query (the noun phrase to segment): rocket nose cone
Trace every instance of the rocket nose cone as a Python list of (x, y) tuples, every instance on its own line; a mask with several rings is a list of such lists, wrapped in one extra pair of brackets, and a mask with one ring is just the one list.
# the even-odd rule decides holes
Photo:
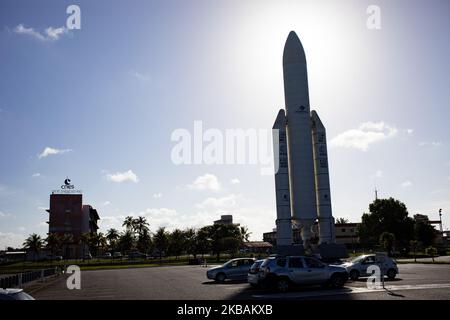
[(293, 30), (289, 34), (285, 44), (283, 56), (283, 65), (289, 64), (300, 63), (306, 63), (306, 59), (303, 47), (300, 40), (297, 35)]
[(316, 111), (314, 110), (312, 110), (311, 113), (311, 117), (314, 128), (315, 127), (320, 130), (325, 130), (325, 128)]
[(277, 115), (277, 117), (273, 126), (273, 129), (282, 129), (285, 127), (286, 123), (285, 111), (284, 109), (280, 109)]

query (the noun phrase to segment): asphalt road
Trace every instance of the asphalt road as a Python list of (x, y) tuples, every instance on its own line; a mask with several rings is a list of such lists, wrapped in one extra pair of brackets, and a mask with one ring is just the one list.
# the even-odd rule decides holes
[(176, 299), (187, 300), (201, 300), (205, 299), (222, 300), (257, 299), (341, 299), (350, 300), (373, 299), (395, 299), (399, 300), (416, 299), (450, 299), (450, 265), (412, 264), (401, 264), (399, 277), (393, 281), (386, 281), (386, 290), (367, 289), (365, 280), (349, 281), (343, 289), (323, 289), (318, 287), (294, 289), (287, 293), (255, 289), (251, 288), (247, 283), (235, 282), (227, 282), (221, 285), (205, 278), (206, 267), (198, 266), (181, 266), (88, 271), (81, 271), (81, 290), (68, 290), (66, 284), (66, 279), (62, 277), (31, 293), (37, 299), (62, 300), (60, 299), (77, 300), (131, 299), (170, 300)]

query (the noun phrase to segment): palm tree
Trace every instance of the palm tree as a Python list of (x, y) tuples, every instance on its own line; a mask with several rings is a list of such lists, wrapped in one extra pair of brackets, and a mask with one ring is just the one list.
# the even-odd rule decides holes
[(33, 254), (34, 259), (36, 259), (39, 252), (41, 250), (44, 243), (40, 236), (35, 233), (33, 233), (27, 238), (23, 244), (24, 248), (32, 252)]
[(69, 245), (73, 244), (74, 242), (74, 238), (72, 234), (67, 233), (62, 236), (61, 241), (63, 247), (64, 257), (66, 260), (69, 255)]
[(159, 254), (160, 260), (162, 259), (162, 254), (167, 251), (168, 243), (168, 235), (164, 227), (160, 227), (157, 231), (153, 238), (154, 245), (157, 250), (158, 250)]
[(139, 217), (133, 220), (134, 227), (137, 232), (139, 235), (143, 235), (144, 232), (148, 232), (149, 230), (149, 223), (148, 223), (146, 218), (141, 216), (139, 216)]
[(345, 218), (340, 217), (342, 218), (337, 218), (336, 223), (339, 224), (344, 224), (349, 223), (349, 220)]
[(116, 229), (112, 228), (108, 230), (106, 234), (106, 238), (108, 241), (109, 246), (114, 252), (114, 250), (116, 246), (116, 242), (120, 236), (119, 231)]
[(127, 216), (124, 221), (122, 225), (124, 227), (128, 230), (126, 231), (133, 231), (135, 227), (135, 221), (132, 216)]
[(99, 256), (100, 252), (100, 248), (104, 248), (106, 245), (106, 238), (102, 232), (92, 235), (95, 240), (96, 250), (96, 255)]
[(82, 245), (83, 250), (83, 254), (82, 258), (84, 262), (84, 260), (86, 255), (86, 246), (89, 246), (89, 244), (91, 240), (91, 234), (89, 233), (82, 233), (80, 237), (80, 241)]
[(50, 233), (45, 240), (46, 244), (46, 247), (49, 248), (51, 253), (52, 259), (55, 252), (56, 251), (60, 248), (61, 244), (61, 237), (56, 233)]
[(119, 240), (119, 244), (121, 248), (121, 250), (125, 252), (130, 250), (132, 249), (134, 245), (135, 239), (133, 232), (131, 230), (127, 230), (120, 236)]
[(243, 242), (248, 242), (249, 240), (249, 238), (251, 234), (251, 232), (249, 232), (247, 227), (243, 226), (241, 226), (239, 230), (240, 232), (241, 238)]

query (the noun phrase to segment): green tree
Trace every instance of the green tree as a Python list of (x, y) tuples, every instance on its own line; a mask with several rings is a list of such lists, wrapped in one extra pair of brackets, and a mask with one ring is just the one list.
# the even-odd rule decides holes
[(46, 246), (49, 250), (50, 248), (50, 252), (53, 260), (53, 255), (60, 249), (61, 245), (61, 237), (56, 233), (49, 233), (46, 239), (45, 238)]
[(73, 235), (69, 233), (66, 233), (62, 235), (61, 241), (63, 249), (64, 254), (64, 258), (66, 259), (70, 257), (70, 245), (74, 244), (74, 239)]
[(90, 248), (94, 255), (98, 257), (100, 254), (101, 248), (104, 248), (106, 245), (106, 238), (102, 232), (98, 233), (92, 233), (90, 239)]
[(211, 249), (211, 242), (209, 236), (209, 227), (203, 227), (196, 232), (196, 236), (195, 247), (196, 247), (195, 251), (200, 254), (201, 254), (203, 260), (204, 254), (208, 253)]
[(127, 231), (131, 231), (134, 232), (135, 228), (135, 219), (131, 216), (127, 216), (124, 220), (122, 226), (126, 228)]
[(121, 249), (122, 252), (128, 252), (134, 247), (135, 243), (135, 237), (133, 233), (130, 229), (127, 229), (126, 231), (122, 233), (119, 239), (119, 245)]
[(196, 258), (197, 254), (197, 234), (196, 230), (192, 228), (189, 228), (185, 230), (184, 229), (183, 234), (185, 242), (184, 246), (185, 246), (186, 253), (190, 255), (193, 255), (194, 259)]
[(345, 218), (339, 217), (341, 218), (337, 218), (336, 221), (337, 224), (344, 224), (349, 223), (349, 220)]
[(241, 226), (239, 229), (242, 243), (243, 242), (248, 242), (251, 234), (251, 232), (249, 232), (248, 228), (244, 226)]
[(114, 251), (116, 251), (115, 250), (117, 246), (117, 240), (119, 239), (120, 235), (118, 230), (113, 228), (111, 228), (107, 231), (106, 236), (106, 238), (108, 242), (109, 248)]
[(242, 244), (243, 240), (240, 228), (236, 225), (232, 224), (232, 225), (217, 224), (215, 225), (205, 227), (207, 232), (213, 254), (215, 254), (218, 262), (220, 259), (220, 254), (225, 251), (227, 251), (233, 254)]
[(185, 249), (185, 245), (186, 241), (184, 232), (178, 229), (176, 229), (171, 233), (169, 234), (168, 241), (168, 250), (170, 255), (174, 255), (176, 260), (178, 260), (178, 257), (182, 254)]
[(426, 246), (428, 246), (432, 245), (436, 234), (436, 230), (433, 226), (428, 223), (424, 221), (417, 220), (414, 224), (414, 239), (421, 242)]
[(435, 247), (431, 246), (425, 249), (425, 254), (429, 256), (431, 256), (433, 262), (435, 262), (434, 257), (438, 256), (437, 255), (437, 249)]
[(89, 233), (82, 233), (80, 237), (80, 242), (82, 246), (82, 259), (84, 262), (85, 256), (86, 256), (88, 252), (86, 252), (86, 247), (88, 247), (88, 251), (89, 251), (89, 247), (91, 242), (91, 234)]
[(31, 252), (33, 255), (34, 260), (36, 260), (38, 255), (42, 248), (44, 244), (44, 242), (41, 237), (37, 234), (33, 233), (24, 241), (23, 245), (26, 250)]
[(145, 217), (139, 216), (139, 217), (133, 220), (132, 224), (134, 229), (138, 234), (138, 235), (142, 235), (145, 233), (149, 233), (149, 224), (146, 219)]
[(160, 227), (156, 232), (153, 238), (153, 243), (155, 248), (158, 252), (160, 260), (161, 258), (162, 260), (162, 255), (166, 253), (169, 245), (168, 233), (166, 232), (164, 227)]
[(383, 232), (380, 236), (379, 241), (380, 245), (384, 248), (383, 249), (387, 251), (388, 255), (392, 255), (394, 245), (395, 241), (395, 236), (393, 233), (387, 232)]
[(419, 246), (419, 241), (415, 240), (411, 240), (410, 242), (410, 246), (413, 251), (414, 257), (414, 262), (418, 261), (416, 260), (416, 256), (417, 250)]
[(148, 229), (142, 229), (142, 230), (138, 235), (137, 242), (136, 246), (138, 250), (144, 253), (148, 253), (150, 249), (152, 246), (152, 240), (149, 232)]
[(362, 244), (369, 245), (374, 245), (378, 243), (381, 235), (384, 232), (388, 232), (393, 234), (397, 240), (399, 245), (407, 248), (410, 240), (413, 239), (414, 220), (408, 216), (408, 212), (406, 206), (401, 202), (392, 198), (387, 199), (377, 199), (369, 205), (369, 209), (370, 213), (364, 213), (362, 216), (362, 221), (358, 228), (358, 234)]

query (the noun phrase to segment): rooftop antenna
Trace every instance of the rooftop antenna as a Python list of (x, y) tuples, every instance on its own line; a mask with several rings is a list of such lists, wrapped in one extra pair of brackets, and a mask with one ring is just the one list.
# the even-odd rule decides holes
[(378, 191), (376, 185), (375, 188), (375, 200), (378, 200)]

